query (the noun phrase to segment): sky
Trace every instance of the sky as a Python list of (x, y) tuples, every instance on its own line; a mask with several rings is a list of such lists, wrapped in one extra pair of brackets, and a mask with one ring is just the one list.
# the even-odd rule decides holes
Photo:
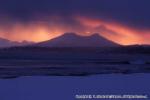
[(24, 40), (38, 42), (48, 40), (56, 37), (68, 32), (72, 32), (76, 33), (80, 35), (86, 36), (90, 35), (94, 33), (98, 33), (102, 36), (117, 43), (125, 45), (136, 44), (150, 44), (150, 15), (149, 11), (150, 7), (150, 0), (0, 0), (0, 37), (8, 39), (14, 41), (22, 41)]

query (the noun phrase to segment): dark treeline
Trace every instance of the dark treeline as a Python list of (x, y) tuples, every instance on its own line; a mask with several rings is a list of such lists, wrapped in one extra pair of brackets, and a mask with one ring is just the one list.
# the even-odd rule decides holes
[(79, 52), (94, 52), (98, 53), (96, 52), (103, 53), (130, 53), (128, 54), (132, 53), (131, 54), (135, 53), (133, 54), (139, 53), (146, 54), (150, 54), (150, 46), (146, 45), (132, 45), (130, 46), (111, 47), (46, 47), (30, 46), (23, 46), (4, 48), (0, 48), (0, 52), (4, 52), (2, 53), (6, 52), (17, 51), (22, 51), (26, 52), (24, 51), (37, 52), (42, 52), (40, 53), (45, 52), (74, 52), (72, 51)]

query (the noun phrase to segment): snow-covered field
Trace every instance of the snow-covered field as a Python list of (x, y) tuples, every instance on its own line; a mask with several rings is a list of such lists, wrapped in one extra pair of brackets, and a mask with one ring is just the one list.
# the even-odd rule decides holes
[[(45, 77), (39, 76), (41, 77), (24, 77), (12, 79), (8, 79), (4, 80), (5, 79), (0, 79), (0, 99), (3, 100), (76, 100), (75, 97), (76, 94), (96, 94), (100, 95), (105, 94), (109, 94), (109, 95), (113, 94), (122, 95), (120, 94), (139, 95), (146, 95), (150, 96), (150, 85), (149, 87), (150, 81), (150, 74), (132, 74), (128, 75), (116, 74), (109, 74), (105, 75), (101, 75), (87, 76), (82, 77), (64, 76), (49, 76)], [(149, 98), (147, 99), (134, 99), (137, 100), (149, 100)], [(102, 100), (100, 99), (93, 99), (96, 100)], [(124, 100), (130, 100), (128, 99), (121, 99)]]
[(123, 73), (121, 74), (142, 73), (149, 73), (150, 71), (150, 56), (149, 49), (142, 47), (132, 48), (134, 47), (127, 47), (123, 49), (119, 48), (50, 48), (28, 47), (11, 47), (13, 48), (8, 48), (0, 49), (0, 78), (13, 78), (23, 76), (35, 76), (52, 75), (56, 76), (60, 75), (65, 76), (81, 76), (85, 75), (102, 74)]
[(97, 95), (106, 94), (110, 95), (113, 94), (117, 94), (121, 95), (125, 94), (134, 95), (150, 95), (150, 85), (149, 87), (150, 81), (150, 54), (148, 53), (107, 53), (105, 52), (103, 53), (96, 49), (91, 51), (78, 49), (77, 50), (71, 50), (61, 49), (57, 50), (53, 49), (49, 51), (49, 49), (44, 50), (38, 49), (33, 49), (29, 49), (23, 50), (17, 49), (1, 50), (0, 53), (0, 100), (76, 100), (75, 97), (76, 94), (99, 94)]
[[(97, 74), (106, 74), (119, 73), (123, 74), (142, 73), (150, 73), (150, 56), (148, 55), (141, 55), (137, 54), (132, 55), (128, 54), (98, 54), (94, 53), (87, 55), (89, 54), (74, 54), (70, 53), (65, 54), (61, 53), (58, 53), (58, 56), (52, 56), (55, 54), (46, 55), (50, 58), (42, 58), (46, 56), (41, 56), (42, 60), (37, 57), (38, 58), (30, 59), (33, 57), (27, 59), (23, 59), (15, 58), (0, 59), (0, 78), (13, 78), (23, 76), (43, 76), (47, 75), (62, 76), (79, 76)], [(22, 56), (17, 56), (20, 57)]]

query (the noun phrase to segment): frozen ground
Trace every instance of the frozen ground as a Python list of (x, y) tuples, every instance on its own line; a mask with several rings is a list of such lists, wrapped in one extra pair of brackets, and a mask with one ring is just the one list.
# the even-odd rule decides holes
[[(24, 48), (18, 49), (6, 49), (0, 50), (0, 100), (76, 100), (75, 97), (76, 94), (99, 94), (97, 95), (106, 94), (118, 94), (141, 95), (150, 95), (150, 90), (149, 86), (150, 82), (150, 55), (149, 50), (146, 49), (146, 52), (142, 50), (143, 53), (132, 52), (134, 53), (128, 52), (115, 53), (109, 52), (109, 53), (101, 51), (101, 49), (86, 50), (74, 49), (53, 49), (55, 48), (49, 49), (40, 49), (42, 48), (28, 49), (24, 50)], [(150, 100), (149, 99), (143, 99), (145, 100)], [(139, 51), (135, 49), (134, 51)], [(143, 100), (142, 98), (138, 100)]]
[(124, 74), (143, 73), (150, 73), (150, 64), (143, 60), (135, 60), (131, 61), (125, 60), (127, 61), (113, 60), (114, 61), (110, 60), (105, 61), (99, 60), (87, 60), (83, 59), (85, 60), (0, 60), (0, 78), (14, 78), (22, 76), (51, 76), (49, 75), (58, 76), (83, 76), (97, 74), (110, 74), (117, 73)]
[[(105, 94), (114, 94), (121, 95), (125, 94), (132, 95), (145, 95), (150, 96), (150, 85), (149, 87), (150, 81), (150, 74), (132, 74), (128, 75), (116, 74), (106, 74), (104, 75), (98, 75), (82, 77), (64, 76), (60, 76), (34, 77), (24, 77), (12, 79), (8, 79), (4, 80), (5, 79), (0, 79), (0, 99), (3, 100), (78, 100), (74, 98), (76, 94), (96, 94), (100, 95)], [(147, 99), (120, 99), (123, 100), (149, 100), (149, 98)], [(101, 99), (94, 99), (95, 100), (103, 100)], [(120, 100), (118, 99), (110, 99), (113, 100)], [(89, 100), (89, 99), (85, 99), (85, 100)], [(94, 100), (92, 99), (90, 99), (90, 100)]]
[[(81, 76), (97, 74), (109, 74), (118, 73), (122, 74), (143, 73), (149, 73), (150, 71), (150, 53), (147, 51), (150, 49), (143, 49), (136, 52), (136, 48), (132, 50), (121, 50), (123, 49), (120, 50), (125, 52), (119, 52), (121, 53), (115, 52), (111, 52), (114, 50), (108, 50), (112, 48), (42, 48), (32, 47), (34, 48), (29, 47), (25, 47), (23, 48), (11, 48), (1, 49), (0, 52), (0, 78), (13, 78), (23, 76), (46, 76), (50, 75), (59, 76)], [(132, 51), (133, 53), (129, 52)]]

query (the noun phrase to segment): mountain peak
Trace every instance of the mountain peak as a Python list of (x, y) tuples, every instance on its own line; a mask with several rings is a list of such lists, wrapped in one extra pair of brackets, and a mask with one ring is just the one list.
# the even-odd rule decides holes
[(95, 33), (91, 35), (87, 36), (82, 36), (72, 32), (68, 32), (70, 33), (65, 33), (61, 36), (72, 36), (85, 37), (100, 37), (99, 33)]
[(72, 32), (68, 32), (63, 34), (64, 35), (70, 35), (73, 36), (78, 34)]
[(72, 32), (73, 33), (69, 32), (71, 33), (65, 33), (61, 36), (64, 37), (68, 37), (72, 38), (70, 37), (76, 38), (74, 37), (81, 38), (101, 38), (99, 37), (104, 38), (98, 34), (100, 33), (95, 33), (91, 35), (87, 36), (80, 35)]
[(28, 45), (32, 43), (32, 42), (25, 41), (21, 42), (13, 41), (3, 38), (0, 37), (0, 48), (7, 47), (19, 46)]
[(60, 36), (63, 37), (69, 37), (67, 38), (75, 37), (79, 37), (81, 36), (75, 33), (71, 32), (69, 33), (65, 33), (62, 35)]
[(90, 36), (94, 37), (100, 37), (99, 33), (95, 33)]
[(107, 47), (120, 46), (120, 45), (113, 42), (109, 40), (108, 40), (101, 36), (97, 33), (94, 34), (89, 36), (82, 36), (75, 33), (67, 33), (63, 34), (63, 35), (47, 41), (42, 42), (35, 44), (35, 46), (50, 47)]

